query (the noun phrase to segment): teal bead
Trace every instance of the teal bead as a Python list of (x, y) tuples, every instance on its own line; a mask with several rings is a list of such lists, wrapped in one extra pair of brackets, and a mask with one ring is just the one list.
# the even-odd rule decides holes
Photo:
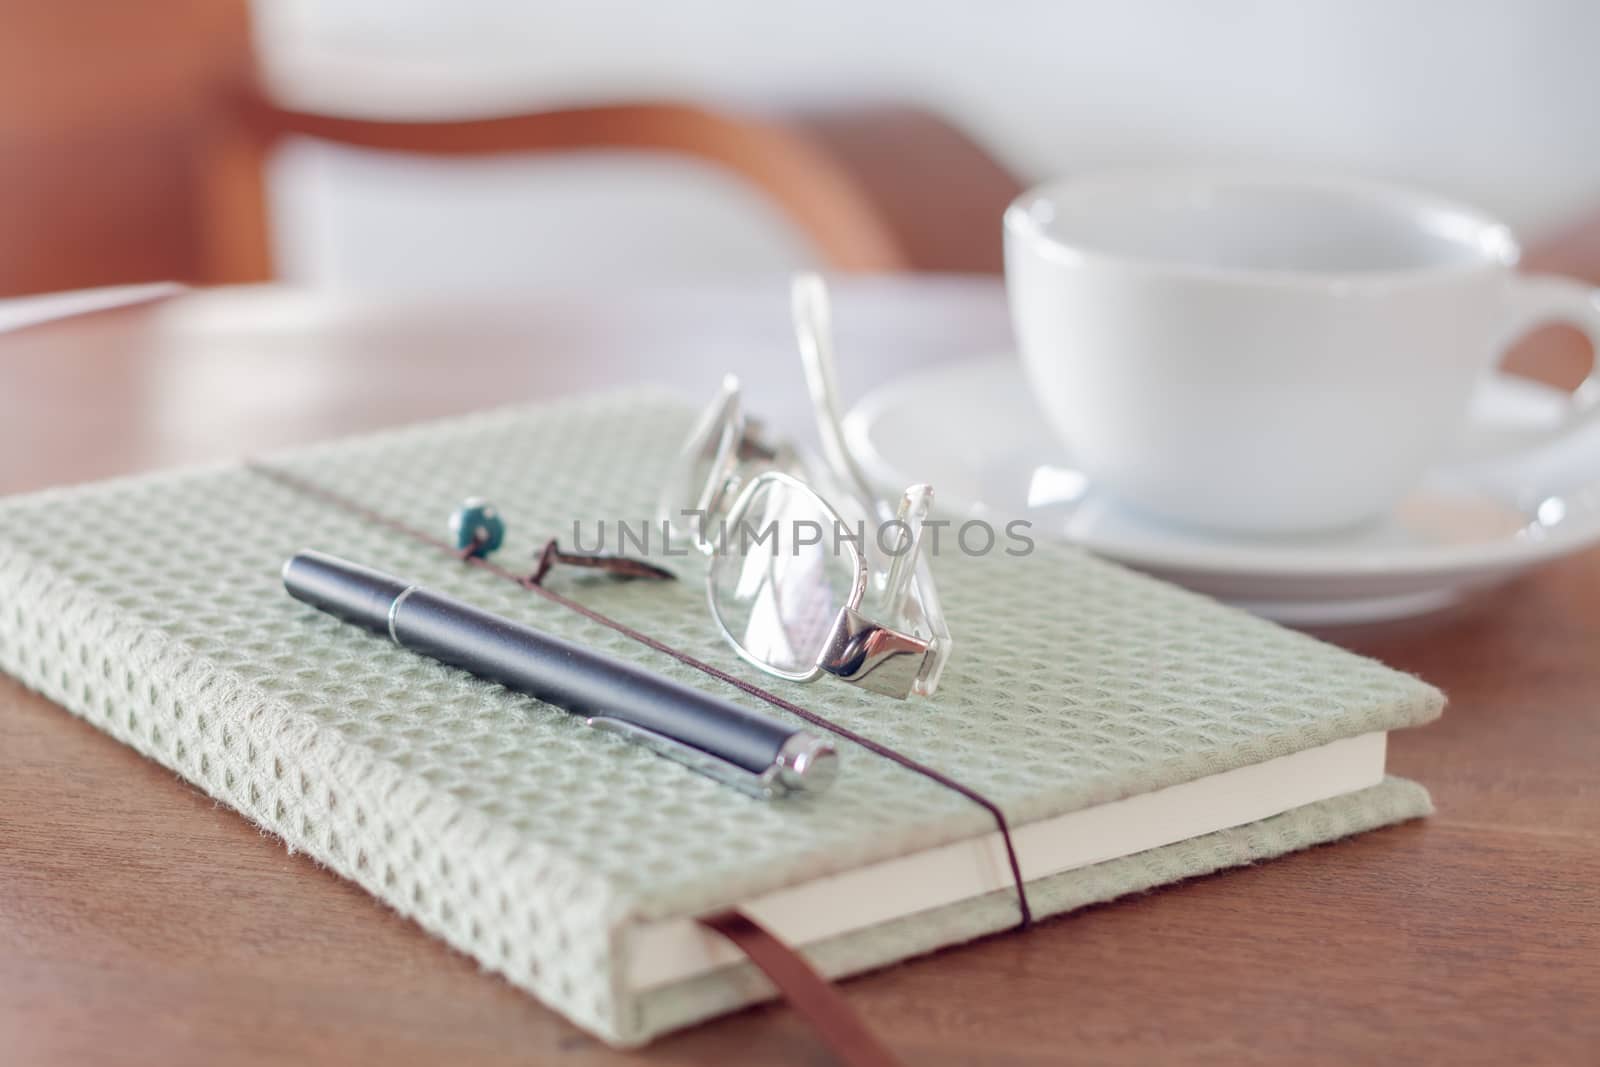
[(496, 507), (486, 499), (474, 497), (464, 501), (450, 516), (450, 529), (456, 547), (464, 551), (478, 543), (472, 554), (476, 556), (485, 556), (499, 548), (504, 543), (505, 525)]

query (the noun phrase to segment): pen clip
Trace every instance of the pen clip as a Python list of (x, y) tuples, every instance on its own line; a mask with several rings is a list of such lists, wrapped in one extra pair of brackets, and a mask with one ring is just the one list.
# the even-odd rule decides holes
[(620, 736), (684, 765), (695, 771), (756, 798), (768, 799), (791, 791), (780, 776), (781, 766), (776, 762), (764, 772), (758, 774), (722, 758), (650, 729), (610, 716), (587, 716), (585, 720), (590, 727)]

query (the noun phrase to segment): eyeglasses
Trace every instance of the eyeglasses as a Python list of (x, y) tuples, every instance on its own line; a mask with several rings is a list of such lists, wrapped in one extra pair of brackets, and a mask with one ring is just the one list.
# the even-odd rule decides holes
[(793, 284), (793, 314), (826, 463), (818, 470), (787, 445), (767, 445), (745, 419), (737, 379), (731, 376), (688, 436), (658, 511), (708, 555), (707, 593), (712, 615), (724, 637), (742, 658), (775, 676), (807, 683), (826, 674), (894, 698), (934, 694), (952, 643), (921, 546), (923, 525), (932, 504), (931, 486), (909, 486), (894, 509), (873, 494), (847, 446), (840, 422), (826, 291), (819, 277), (803, 274)]

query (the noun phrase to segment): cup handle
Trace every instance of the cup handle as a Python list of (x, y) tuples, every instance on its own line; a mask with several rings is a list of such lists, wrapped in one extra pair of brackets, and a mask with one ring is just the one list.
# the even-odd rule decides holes
[(1551, 275), (1519, 275), (1512, 282), (1510, 325), (1507, 334), (1506, 347), (1536, 327), (1558, 323), (1574, 325), (1587, 337), (1595, 354), (1588, 375), (1572, 394), (1568, 411), (1559, 424), (1524, 442), (1525, 446), (1536, 446), (1562, 439), (1600, 418), (1600, 289), (1567, 277)]

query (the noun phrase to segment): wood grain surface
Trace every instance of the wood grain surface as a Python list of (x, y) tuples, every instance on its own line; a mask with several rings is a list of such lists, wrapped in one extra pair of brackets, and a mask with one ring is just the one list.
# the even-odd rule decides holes
[[(1374, 1063), (1597, 1063), (1600, 1054), (1600, 555), (1593, 551), (1552, 565), (1446, 617), (1325, 636), (1442, 686), (1452, 701), (1440, 723), (1393, 737), (1390, 766), (1434, 791), (1436, 817), (1049, 920), (1027, 935), (1000, 935), (848, 982), (843, 991), (890, 1047), (914, 1064)], [(761, 1007), (673, 1036), (635, 1055), (612, 1052), (532, 1000), (175, 777), (0, 676), (0, 1064), (504, 1063), (823, 1064), (828, 1057), (783, 1006)], [(658, 377), (706, 393), (724, 368), (752, 378), (752, 406), (776, 413), (780, 427), (804, 425), (803, 395), (787, 337), (782, 279), (762, 285), (628, 294), (546, 294), (515, 307), (424, 308), (260, 290), (209, 293), (0, 336), (0, 491), (18, 491), (184, 461), (224, 459), (266, 447), (619, 381)], [(878, 280), (842, 285), (837, 313), (848, 393), (920, 366), (1007, 347), (1003, 293), (993, 280)]]

